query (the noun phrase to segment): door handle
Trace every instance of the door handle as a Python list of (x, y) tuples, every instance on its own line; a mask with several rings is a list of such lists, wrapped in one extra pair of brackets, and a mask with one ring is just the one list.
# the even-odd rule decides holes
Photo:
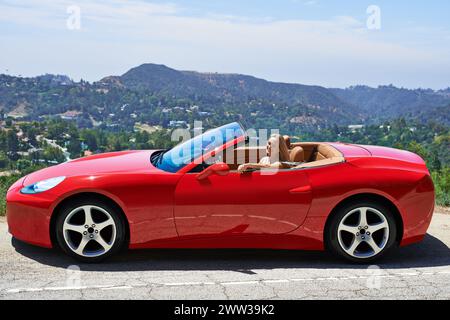
[(307, 186), (304, 186), (292, 189), (289, 192), (292, 194), (301, 194), (311, 192), (312, 189), (310, 185), (305, 185)]

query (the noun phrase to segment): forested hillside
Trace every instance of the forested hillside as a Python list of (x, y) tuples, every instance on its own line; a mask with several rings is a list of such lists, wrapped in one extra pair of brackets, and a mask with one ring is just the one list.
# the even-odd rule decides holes
[(49, 75), (33, 78), (25, 78), (0, 75), (0, 108), (2, 117), (34, 121), (57, 117), (74, 120), (80, 128), (92, 128), (113, 129), (118, 127), (132, 131), (136, 122), (167, 128), (176, 123), (180, 125), (192, 123), (194, 119), (205, 121), (207, 126), (217, 126), (224, 122), (243, 120), (250, 126), (269, 128), (281, 128), (290, 132), (300, 128), (311, 131), (334, 125), (373, 124), (402, 117), (425, 122), (431, 121), (450, 125), (450, 89), (437, 91), (421, 89), (410, 90), (387, 86), (375, 88), (360, 86), (343, 89), (328, 89), (323, 87), (271, 82), (246, 75), (232, 74), (203, 73), (174, 70), (162, 65), (146, 64), (130, 70), (121, 76), (111, 76), (94, 83), (84, 81), (74, 82), (67, 77)]
[(435, 91), (428, 89), (419, 89), (413, 90), (401, 88), (397, 88), (392, 86), (380, 86), (377, 88), (373, 88), (365, 86), (357, 86), (344, 89), (331, 89), (331, 91), (343, 100), (358, 107), (360, 111), (367, 115), (367, 119), (371, 122), (377, 122), (402, 116), (413, 118), (420, 114), (422, 120), (428, 120), (433, 119), (450, 125), (449, 117), (450, 109), (449, 97), (450, 99), (450, 89)]

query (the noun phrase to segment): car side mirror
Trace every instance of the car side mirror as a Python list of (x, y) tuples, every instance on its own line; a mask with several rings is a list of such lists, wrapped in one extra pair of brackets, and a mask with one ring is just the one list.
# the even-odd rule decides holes
[(202, 171), (197, 177), (197, 180), (203, 180), (214, 174), (221, 176), (225, 176), (229, 174), (230, 170), (229, 166), (227, 164), (223, 163), (215, 163)]

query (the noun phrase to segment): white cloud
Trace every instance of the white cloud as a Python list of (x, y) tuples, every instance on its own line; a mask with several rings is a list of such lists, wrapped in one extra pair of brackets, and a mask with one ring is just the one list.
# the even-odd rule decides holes
[(298, 3), (308, 6), (313, 6), (318, 4), (318, 1), (314, 0), (304, 1), (306, 0), (291, 0), (292, 3)]
[(312, 1), (308, 1), (304, 2), (305, 5), (310, 6), (318, 4), (317, 3), (317, 1), (311, 0)]
[[(376, 84), (391, 83), (408, 86), (442, 86), (443, 81), (449, 83), (450, 55), (441, 55), (448, 47), (438, 51), (416, 45), (403, 45), (398, 41), (388, 41), (377, 33), (367, 30), (364, 22), (348, 16), (341, 16), (326, 20), (290, 20), (256, 19), (208, 13), (203, 16), (185, 16), (184, 9), (172, 4), (155, 4), (138, 0), (126, 1), (77, 1), (82, 13), (82, 32), (70, 31), (65, 28), (66, 8), (74, 2), (63, 0), (42, 0), (38, 4), (30, 0), (17, 1), (7, 1), (0, 4), (1, 15), (0, 20), (39, 30), (44, 36), (51, 33), (52, 37), (33, 38), (22, 35), (17, 39), (11, 34), (0, 35), (2, 41), (7, 40), (9, 48), (0, 53), (0, 59), (13, 69), (20, 70), (21, 74), (51, 72), (67, 73), (76, 78), (98, 79), (102, 76), (123, 73), (130, 67), (146, 62), (164, 63), (177, 68), (205, 71), (234, 72), (247, 73), (276, 80), (335, 86), (344, 86), (359, 83)], [(33, 64), (38, 53), (39, 65)]]
[(169, 15), (177, 13), (177, 6), (171, 3), (161, 4), (150, 3), (138, 0), (102, 0), (98, 1), (80, 0), (75, 1), (69, 0), (42, 0), (38, 1), (30, 0), (4, 0), (0, 5), (0, 21), (6, 21), (24, 25), (28, 25), (38, 27), (61, 27), (60, 20), (67, 18), (66, 9), (71, 6), (79, 6), (82, 12), (83, 18), (96, 21), (113, 22), (121, 20), (142, 19), (152, 15)]

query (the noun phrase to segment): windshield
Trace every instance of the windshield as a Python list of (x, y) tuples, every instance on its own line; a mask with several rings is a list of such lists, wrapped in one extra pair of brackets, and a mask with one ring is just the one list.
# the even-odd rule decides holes
[(152, 162), (156, 167), (162, 170), (173, 173), (177, 172), (195, 160), (217, 148), (237, 138), (245, 135), (245, 132), (239, 123), (235, 122), (215, 129), (210, 130), (178, 145), (172, 149), (165, 152), (161, 152), (156, 155), (157, 156)]

